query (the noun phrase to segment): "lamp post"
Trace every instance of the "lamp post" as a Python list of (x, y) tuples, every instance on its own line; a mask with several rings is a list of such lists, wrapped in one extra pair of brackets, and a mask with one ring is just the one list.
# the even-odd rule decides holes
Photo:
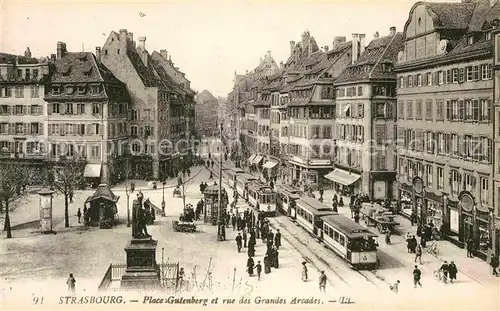
[(164, 179), (162, 182), (162, 199), (161, 206), (163, 215), (165, 215), (165, 199), (164, 194), (166, 182)]
[[(184, 214), (186, 210), (185, 197), (185, 178), (183, 175), (182, 182), (182, 194), (183, 204), (183, 208)], [(182, 156), (180, 157), (181, 163), (181, 172), (184, 168), (184, 157)]]
[(130, 209), (129, 204), (130, 190), (130, 186), (128, 183), (125, 188), (126, 195), (127, 197), (127, 227), (130, 227)]
[[(218, 228), (217, 241), (221, 241), (225, 240), (223, 230), (225, 230), (222, 218), (221, 219), (222, 203), (222, 153), (221, 151), (219, 154), (220, 159), (219, 160), (219, 179), (218, 200), (218, 205), (217, 222)], [(222, 145), (222, 137), (223, 125), (221, 122), (220, 127), (220, 139)], [(222, 147), (221, 150), (222, 151)]]

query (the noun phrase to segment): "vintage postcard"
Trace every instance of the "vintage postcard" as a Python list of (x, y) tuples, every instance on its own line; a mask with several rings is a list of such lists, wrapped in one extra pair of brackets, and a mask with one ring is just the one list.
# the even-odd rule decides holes
[(0, 1), (0, 226), (0, 310), (98, 310), (169, 308), (188, 310), (212, 309), (367, 310), (495, 310), (499, 309), (500, 197), (500, 0), (477, 0), (267, 1), (194, 0), (190, 1)]

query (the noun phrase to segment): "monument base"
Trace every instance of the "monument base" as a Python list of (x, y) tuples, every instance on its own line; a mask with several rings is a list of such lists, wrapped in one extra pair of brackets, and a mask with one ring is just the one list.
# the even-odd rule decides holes
[(133, 238), (125, 248), (127, 259), (127, 266), (126, 271), (121, 280), (121, 288), (126, 289), (149, 290), (155, 290), (160, 288), (161, 283), (159, 270), (156, 263), (156, 255), (157, 241), (151, 239), (151, 237), (139, 239)]

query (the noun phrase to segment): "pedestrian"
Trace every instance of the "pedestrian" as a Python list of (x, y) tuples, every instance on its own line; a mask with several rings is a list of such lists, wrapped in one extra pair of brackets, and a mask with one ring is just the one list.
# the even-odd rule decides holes
[(181, 267), (178, 275), (178, 284), (179, 288), (182, 288), (184, 279), (185, 277), (185, 272), (183, 267)]
[(231, 221), (233, 230), (234, 232), (236, 228), (236, 223), (237, 219), (235, 214), (233, 213), (231, 217)]
[(359, 223), (360, 218), (359, 211), (355, 211), (354, 217), (354, 221), (357, 223)]
[(466, 245), (467, 249), (467, 257), (471, 258), (475, 257), (473, 255), (474, 248), (474, 244), (471, 238), (470, 237), (467, 241)]
[(343, 197), (340, 197), (338, 205), (341, 207), (343, 207), (344, 206)]
[(422, 235), (421, 238), (420, 244), (422, 248), (425, 248), (426, 247), (427, 239), (425, 235)]
[(303, 265), (302, 272), (302, 278), (303, 282), (307, 282), (308, 278), (308, 271), (305, 260), (303, 263), (302, 261), (302, 267)]
[(214, 166), (214, 161), (212, 159), (211, 164), (212, 169)]
[(416, 264), (417, 260), (418, 259), (419, 259), (419, 263), (422, 264), (422, 259), (421, 261), (422, 253), (422, 247), (419, 245), (417, 245), (415, 252), (415, 257), (414, 261)]
[(188, 179), (190, 176), (191, 172), (189, 168), (187, 169)]
[(391, 291), (392, 291), (397, 294), (399, 290), (399, 288), (400, 280), (398, 280), (391, 286), (390, 287)]
[(267, 254), (266, 256), (265, 254), (264, 261), (264, 270), (265, 274), (269, 274), (271, 271), (270, 263), (270, 259)]
[(412, 240), (410, 236), (409, 236), (407, 232), (406, 241), (407, 245), (407, 249), (408, 253), (412, 253)]
[(253, 271), (255, 263), (254, 262), (253, 258), (249, 256), (247, 260), (247, 271), (250, 277), (253, 276)]
[(416, 222), (417, 215), (416, 215), (415, 211), (412, 211), (411, 214), (410, 218), (411, 226), (414, 226)]
[(211, 170), (210, 173), (209, 180), (213, 180), (213, 173)]
[(254, 257), (255, 255), (255, 246), (254, 242), (251, 241), (253, 240), (249, 240), (248, 246), (247, 253), (249, 257)]
[(387, 229), (385, 236), (385, 241), (387, 245), (390, 245), (391, 243), (391, 233), (389, 229)]
[(421, 271), (417, 268), (419, 267), (415, 265), (414, 267), (413, 274), (414, 288), (416, 288), (417, 284), (421, 287), (422, 287), (422, 285), (420, 281), (421, 277)]
[(416, 248), (418, 244), (415, 235), (413, 235), (411, 239), (411, 253), (415, 253)]
[(75, 293), (75, 285), (76, 281), (73, 275), (73, 273), (70, 273), (66, 283), (68, 287), (68, 291), (69, 293), (74, 295)]
[(243, 235), (242, 233), (243, 243), (244, 241), (243, 247), (246, 248), (247, 246), (247, 233), (245, 229), (243, 229)]
[(276, 247), (274, 247), (272, 248), (273, 260), (273, 267), (277, 269), (279, 268), (279, 253)]
[(72, 189), (70, 189), (69, 194), (70, 203), (73, 203), (73, 196), (74, 194)]
[(274, 237), (275, 241), (275, 243), (274, 243), (277, 249), (279, 249), (281, 245), (281, 234), (279, 229), (277, 229), (277, 231)]
[(326, 286), (327, 278), (325, 274), (325, 271), (323, 270), (320, 275), (319, 278), (319, 285), (320, 293), (321, 291), (325, 293), (326, 291)]
[(81, 218), (82, 214), (80, 209), (79, 207), (77, 213), (78, 223), (81, 223)]
[(448, 266), (448, 270), (450, 281), (450, 283), (454, 283), (454, 281), (456, 281), (458, 270), (454, 262), (455, 261), (451, 261), (449, 265)]
[(242, 245), (242, 237), (240, 233), (238, 233), (237, 237), (236, 235), (236, 240), (238, 253), (242, 252), (241, 251)]
[(271, 244), (275, 243), (274, 242), (274, 234), (271, 229), (270, 231), (269, 229), (268, 237), (268, 241), (271, 241)]
[(492, 269), (492, 275), (497, 276), (498, 276), (498, 274), (497, 270), (499, 266), (499, 259), (497, 255), (496, 257), (494, 253), (493, 255), (492, 253), (490, 261), (490, 265)]
[(332, 203), (332, 208), (333, 212), (338, 213), (338, 209), (337, 206), (338, 204), (336, 200), (335, 199)]
[(444, 262), (441, 266), (439, 270), (439, 271), (443, 273), (443, 277), (442, 279), (444, 283), (447, 283), (449, 268), (449, 266), (447, 262), (448, 261), (444, 261)]
[(260, 278), (262, 270), (262, 266), (260, 261), (258, 261), (257, 265), (254, 267), (256, 270), (258, 278), (259, 281), (260, 279)]

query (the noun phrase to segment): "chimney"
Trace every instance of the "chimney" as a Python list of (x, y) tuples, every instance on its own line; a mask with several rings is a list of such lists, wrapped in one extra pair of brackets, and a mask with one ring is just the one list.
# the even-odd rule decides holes
[(365, 43), (366, 44), (365, 40), (366, 36), (365, 34), (359, 34), (360, 46), (359, 56), (360, 54), (361, 56), (364, 52), (366, 47)]
[(328, 45), (325, 45), (324, 47), (324, 51), (327, 52), (329, 51), (329, 49)]
[(394, 36), (396, 33), (396, 27), (394, 26), (392, 27), (390, 27), (390, 36)]
[(166, 60), (168, 60), (168, 54), (167, 50), (163, 49), (164, 50), (160, 50), (160, 55)]
[(378, 31), (373, 34), (373, 39), (378, 39), (379, 37), (379, 32)]
[(247, 69), (245, 74), (248, 75), (248, 71)]
[(121, 29), (119, 30), (120, 36), (120, 40), (125, 41), (127, 36), (127, 29)]
[(295, 41), (290, 41), (290, 55), (293, 55), (295, 46)]
[(171, 57), (170, 55), (168, 60), (171, 65), (173, 65), (173, 63), (171, 59)]
[(63, 42), (58, 42), (57, 45), (57, 59), (59, 59), (63, 57), (66, 53), (67, 52), (66, 48), (66, 44)]
[(29, 47), (28, 46), (24, 54), (25, 57), (31, 58), (32, 56), (31, 52)]
[(310, 36), (309, 32), (307, 29), (302, 35), (302, 49), (305, 49), (305, 47), (309, 40)]
[(56, 60), (56, 54), (51, 54), (50, 58), (52, 62), (55, 62)]
[(96, 47), (95, 56), (96, 54), (96, 59), (98, 63), (101, 63), (101, 49), (100, 47)]
[(339, 45), (341, 43), (346, 42), (346, 37), (344, 36), (335, 36), (334, 39), (333, 43), (333, 47), (335, 47)]
[(352, 64), (353, 64), (357, 61), (359, 54), (359, 34), (355, 33), (353, 34), (352, 35), (352, 52), (351, 50), (352, 58)]
[(139, 43), (139, 47), (143, 50), (145, 51), (146, 49), (145, 50), (145, 45), (146, 37), (144, 36), (140, 36), (139, 38), (138, 36)]
[(268, 50), (266, 56), (266, 58), (271, 59), (272, 58), (271, 53), (272, 52)]
[(312, 55), (313, 51), (312, 50), (312, 45), (310, 41), (308, 44), (308, 56)]
[(133, 33), (131, 32), (130, 31), (127, 35), (128, 39), (131, 41), (133, 41)]

